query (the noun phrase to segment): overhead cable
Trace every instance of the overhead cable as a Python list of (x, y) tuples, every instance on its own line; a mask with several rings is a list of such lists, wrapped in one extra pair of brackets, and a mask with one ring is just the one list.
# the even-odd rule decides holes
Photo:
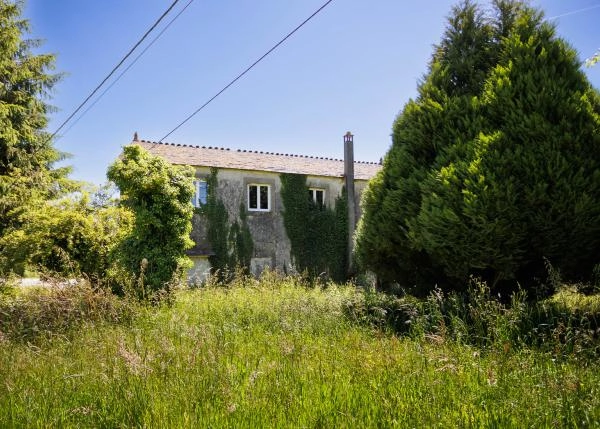
[(235, 83), (266, 57), (276, 49), (320, 12), (334, 0), (328, 0), (312, 14), (283, 38), (264, 54), (230, 82), (217, 93), (187, 117), (158, 141), (159, 144), (191, 119)]
[(179, 1), (180, 0), (174, 0), (172, 4), (168, 8), (146, 32), (111, 71), (84, 100), (67, 118), (54, 132), (49, 138), (48, 140), (54, 138), (57, 134), (81, 109), (96, 93), (117, 70), (156, 27), (160, 23)]
[(152, 41), (150, 41), (146, 47), (134, 58), (131, 62), (104, 90), (82, 113), (78, 118), (73, 121), (69, 127), (65, 131), (66, 134), (89, 110), (91, 110), (99, 101), (124, 75), (145, 53), (166, 31), (179, 17), (191, 4), (195, 0), (189, 0), (187, 4), (179, 11), (175, 17), (171, 19)]

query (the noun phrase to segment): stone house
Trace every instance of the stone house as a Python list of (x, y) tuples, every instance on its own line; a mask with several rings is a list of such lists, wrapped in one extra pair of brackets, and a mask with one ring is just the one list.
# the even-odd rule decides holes
[[(309, 192), (308, 197), (317, 204), (332, 207), (345, 185), (347, 193), (349, 235), (348, 240), (350, 252), (353, 232), (360, 213), (360, 196), (367, 183), (381, 168), (381, 164), (369, 162), (353, 162), (353, 136), (348, 132), (344, 137), (345, 160), (289, 154), (241, 150), (231, 150), (226, 148), (152, 142), (138, 139), (136, 133), (132, 144), (136, 144), (176, 165), (189, 165), (194, 167), (196, 193), (192, 202), (196, 208), (206, 203), (208, 191), (207, 179), (214, 168), (218, 169), (216, 195), (224, 202), (230, 220), (239, 218), (240, 204), (246, 208), (246, 221), (252, 237), (253, 247), (250, 269), (256, 276), (266, 267), (284, 270), (292, 264), (290, 241), (286, 233), (282, 213), (284, 208), (281, 196), (281, 173), (288, 173), (306, 175)], [(203, 279), (210, 269), (209, 257), (213, 252), (206, 238), (206, 229), (199, 214), (194, 214), (192, 238), (196, 244), (188, 253), (195, 266), (189, 271), (189, 277)]]

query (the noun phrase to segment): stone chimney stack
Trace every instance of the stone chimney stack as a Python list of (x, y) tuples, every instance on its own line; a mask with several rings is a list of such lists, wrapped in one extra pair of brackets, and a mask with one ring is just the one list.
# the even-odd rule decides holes
[(354, 270), (352, 258), (353, 252), (353, 236), (356, 225), (355, 190), (354, 183), (354, 164), (353, 141), (353, 136), (349, 130), (344, 136), (344, 167), (345, 185), (347, 198), (348, 234), (348, 274), (352, 275)]

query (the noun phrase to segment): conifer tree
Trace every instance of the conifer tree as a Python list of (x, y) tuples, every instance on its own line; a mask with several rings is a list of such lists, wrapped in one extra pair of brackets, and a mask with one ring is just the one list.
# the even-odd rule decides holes
[(39, 46), (39, 41), (24, 38), (28, 30), (28, 22), (20, 18), (22, 3), (8, 0), (0, 0), (0, 237), (10, 228), (18, 228), (20, 215), (29, 207), (54, 196), (68, 183), (65, 179), (69, 168), (53, 169), (53, 164), (63, 156), (54, 148), (46, 127), (48, 120), (47, 116), (51, 109), (46, 101), (50, 91), (60, 76), (50, 73), (54, 64), (54, 56), (49, 54), (35, 54), (31, 51)]
[(435, 49), (427, 74), (418, 88), (419, 96), (414, 100), (410, 100), (398, 116), (393, 127), (392, 146), (385, 158), (383, 169), (370, 183), (363, 197), (363, 216), (359, 223), (356, 239), (356, 251), (359, 262), (365, 267), (375, 272), (383, 282), (400, 282), (403, 286), (426, 285), (433, 284), (440, 279), (441, 269), (411, 236), (410, 224), (418, 214), (422, 203), (421, 185), (431, 170), (438, 169), (450, 159), (464, 157), (465, 143), (476, 135), (480, 119), (472, 99), (480, 92), (487, 74), (493, 63), (494, 53), (492, 49), (493, 29), (472, 2), (466, 0), (454, 9), (442, 41)]
[[(461, 13), (475, 6), (465, 3), (455, 10), (441, 48), (434, 55), (428, 76), (420, 87), (418, 100), (409, 102), (394, 124), (394, 141), (382, 170), (365, 195), (365, 215), (357, 237), (357, 249), (365, 265), (387, 280), (397, 281), (408, 287), (416, 285), (425, 290), (437, 284), (455, 289), (466, 286), (470, 274), (478, 275), (494, 286), (510, 284), (533, 285), (533, 280), (543, 275), (544, 261), (548, 261), (568, 279), (585, 279), (600, 260), (600, 192), (599, 97), (580, 70), (581, 64), (573, 50), (556, 36), (553, 26), (543, 20), (543, 14), (521, 2), (499, 0), (495, 2), (495, 17), (482, 18), (477, 37), (466, 38), (482, 41), (472, 57), (459, 42), (474, 29), (460, 20)], [(454, 48), (461, 48), (465, 55), (449, 55)], [(472, 72), (471, 79), (459, 78), (466, 69)], [(436, 274), (428, 279), (421, 275), (428, 272)], [(474, 58), (481, 59), (470, 66)]]
[(461, 282), (471, 273), (482, 275), (493, 287), (499, 282), (516, 279), (523, 285), (531, 285), (534, 278), (543, 278), (546, 260), (559, 269), (565, 279), (580, 280), (591, 274), (594, 264), (600, 261), (600, 150), (597, 92), (590, 87), (574, 51), (556, 36), (553, 26), (544, 22), (542, 14), (523, 6), (509, 33), (501, 42), (500, 56), (479, 99), (481, 115), (484, 119), (479, 135), (468, 144), (473, 148), (465, 159), (451, 163), (424, 187), (426, 195), (414, 230), (417, 238), (433, 257), (442, 264), (448, 275)]

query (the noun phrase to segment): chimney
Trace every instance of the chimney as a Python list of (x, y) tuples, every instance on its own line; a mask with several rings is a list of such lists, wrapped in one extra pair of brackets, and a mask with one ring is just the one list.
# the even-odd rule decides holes
[(354, 270), (353, 263), (353, 235), (355, 230), (356, 222), (355, 196), (354, 179), (354, 165), (353, 142), (353, 136), (349, 130), (344, 136), (344, 170), (346, 194), (347, 198), (348, 236), (348, 274), (352, 275)]

